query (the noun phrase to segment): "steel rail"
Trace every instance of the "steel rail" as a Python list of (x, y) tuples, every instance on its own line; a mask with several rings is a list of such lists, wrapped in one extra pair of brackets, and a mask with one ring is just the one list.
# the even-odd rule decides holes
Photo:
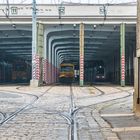
[[(31, 105), (36, 102), (39, 98), (46, 94), (51, 88), (52, 90), (52, 86), (40, 95), (39, 96), (31, 94), (25, 93), (24, 94), (28, 95), (33, 96), (34, 99), (29, 103), (25, 105), (19, 109), (17, 110), (9, 116), (6, 118), (1, 122), (0, 121), (0, 126), (1, 126), (5, 123), (6, 123), (15, 117), (20, 113), (26, 109)], [(11, 90), (10, 92), (12, 92)], [(21, 94), (23, 94), (22, 92)], [(15, 93), (15, 92), (14, 91), (14, 93)]]
[[(72, 111), (71, 116), (73, 122), (72, 126), (72, 130), (71, 134), (72, 134), (71, 140), (77, 140), (78, 136), (77, 138), (77, 132), (76, 117), (77, 113), (83, 109), (90, 108), (92, 106), (94, 106), (99, 104), (101, 103), (94, 103), (96, 104), (92, 104), (85, 106), (83, 106), (73, 109), (73, 113)], [(126, 92), (129, 94), (123, 97), (119, 97), (115, 99), (110, 100), (101, 102), (102, 103), (104, 103), (117, 100), (129, 97), (132, 95), (129, 91), (130, 90), (126, 91), (126, 89), (125, 92)], [(105, 94), (106, 93), (102, 90), (96, 87), (96, 89), (100, 91), (102, 93), (98, 96), (101, 96)], [(120, 92), (124, 91), (124, 90), (119, 89), (120, 91)], [(117, 93), (119, 93), (118, 91)]]
[(77, 125), (75, 113), (76, 106), (74, 100), (74, 94), (72, 89), (72, 85), (70, 85), (70, 96), (71, 104), (70, 113), (70, 117), (72, 121), (71, 122), (71, 140), (77, 140)]

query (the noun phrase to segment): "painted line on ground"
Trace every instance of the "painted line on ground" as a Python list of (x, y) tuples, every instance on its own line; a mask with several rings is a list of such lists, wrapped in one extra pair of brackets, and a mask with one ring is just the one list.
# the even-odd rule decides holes
[(112, 131), (115, 132), (122, 132), (135, 131), (140, 131), (140, 126), (136, 127), (127, 127), (117, 128), (113, 128)]
[(99, 116), (104, 117), (121, 117), (130, 116), (134, 116), (134, 113), (128, 113), (124, 114), (102, 114)]

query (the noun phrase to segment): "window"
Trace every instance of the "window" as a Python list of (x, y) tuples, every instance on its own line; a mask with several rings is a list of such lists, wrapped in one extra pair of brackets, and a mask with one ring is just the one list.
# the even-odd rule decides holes
[(62, 67), (61, 68), (61, 72), (69, 72), (73, 71), (73, 67), (69, 66), (64, 66)]
[(65, 13), (65, 7), (62, 7), (62, 6), (58, 8), (59, 14), (60, 15), (64, 15)]
[(99, 14), (102, 15), (106, 15), (107, 13), (106, 8), (103, 4), (103, 6), (99, 7)]
[(104, 68), (97, 68), (96, 73), (96, 74), (100, 75), (104, 75)]
[(18, 8), (16, 7), (11, 7), (11, 14), (13, 15), (17, 15), (18, 13)]

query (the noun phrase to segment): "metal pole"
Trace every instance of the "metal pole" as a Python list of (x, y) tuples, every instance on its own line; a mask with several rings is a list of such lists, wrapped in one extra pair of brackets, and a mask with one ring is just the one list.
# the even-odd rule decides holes
[(121, 63), (120, 61), (121, 67), (120, 65), (121, 69), (121, 73), (120, 71), (121, 75), (121, 86), (125, 86), (125, 25), (126, 24), (122, 23), (120, 29), (120, 59)]
[(32, 80), (35, 80), (36, 78), (35, 74), (36, 70), (36, 63), (35, 58), (36, 54), (37, 40), (36, 34), (37, 32), (36, 17), (36, 0), (33, 0), (32, 6), (33, 4), (32, 13)]

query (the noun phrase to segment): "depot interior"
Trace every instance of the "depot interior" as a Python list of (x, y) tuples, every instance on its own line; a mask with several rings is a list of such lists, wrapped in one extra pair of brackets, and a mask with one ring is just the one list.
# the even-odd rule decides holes
[[(85, 83), (108, 82), (116, 84), (120, 84), (120, 24), (104, 24), (84, 24), (84, 79)], [(12, 24), (7, 25), (0, 25), (0, 83), (29, 83), (31, 79), (32, 44), (32, 26), (27, 24), (27, 25), (22, 24), (18, 25)], [(50, 59), (50, 63), (56, 63), (57, 60), (57, 66), (62, 63), (71, 63), (75, 65), (75, 77), (78, 77), (79, 69), (79, 24), (60, 24), (54, 25), (44, 25), (44, 30), (46, 30), (46, 36), (44, 40), (46, 47), (46, 58)], [(136, 38), (136, 25), (132, 24), (126, 24), (125, 27), (125, 66), (126, 84), (133, 85), (134, 81), (134, 74), (133, 63), (135, 54)], [(104, 78), (102, 75), (102, 81), (96, 74), (97, 66), (100, 70), (99, 69), (98, 73), (104, 73)], [(79, 78), (75, 78), (74, 82), (78, 82)], [(55, 82), (58, 82), (57, 77)], [(57, 58), (59, 59), (54, 59), (53, 57)], [(56, 51), (59, 53), (54, 53)]]

